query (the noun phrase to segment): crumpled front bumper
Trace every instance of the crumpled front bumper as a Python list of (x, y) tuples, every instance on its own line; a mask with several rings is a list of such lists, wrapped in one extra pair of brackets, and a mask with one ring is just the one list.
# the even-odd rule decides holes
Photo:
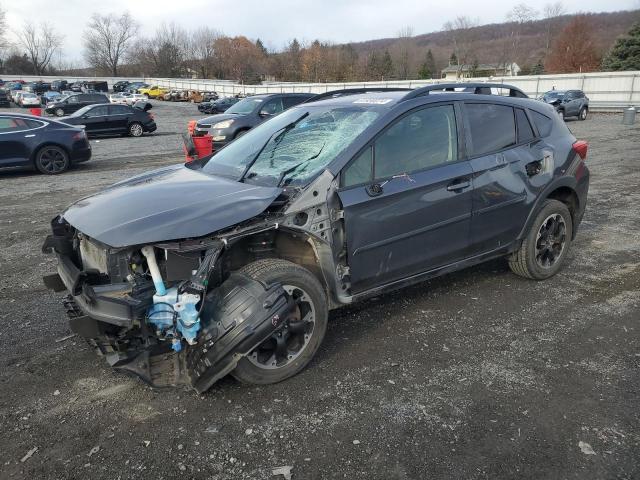
[[(55, 291), (62, 291), (67, 290), (75, 303), (84, 314), (91, 319), (123, 327), (130, 327), (143, 316), (149, 302), (145, 295), (141, 298), (131, 297), (132, 287), (130, 283), (113, 283), (101, 285), (94, 283), (96, 279), (96, 272), (80, 270), (76, 265), (71, 257), (71, 244), (66, 238), (50, 234), (45, 240), (42, 249), (44, 253), (55, 253), (58, 262), (56, 274), (48, 275), (43, 278), (45, 285)], [(148, 299), (153, 294), (149, 290)]]

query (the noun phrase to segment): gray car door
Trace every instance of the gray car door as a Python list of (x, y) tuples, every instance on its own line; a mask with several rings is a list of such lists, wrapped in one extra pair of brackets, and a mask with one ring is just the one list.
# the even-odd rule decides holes
[(476, 255), (498, 250), (507, 246), (516, 239), (526, 220), (530, 207), (528, 200), (534, 197), (527, 169), (531, 169), (543, 159), (545, 153), (536, 139), (530, 122), (524, 109), (490, 103), (480, 103), (470, 102), (465, 104), (465, 123), (467, 135), (467, 149), (473, 174), (473, 215), (471, 223), (471, 254)]
[(460, 158), (458, 152), (458, 125), (453, 104), (440, 104), (418, 108), (406, 113), (381, 132), (374, 141), (359, 154), (342, 170), (339, 196), (343, 205), (347, 242), (348, 260), (353, 291), (359, 292), (449, 264), (465, 257), (470, 240), (470, 220), (472, 204), (471, 173), (469, 162)]

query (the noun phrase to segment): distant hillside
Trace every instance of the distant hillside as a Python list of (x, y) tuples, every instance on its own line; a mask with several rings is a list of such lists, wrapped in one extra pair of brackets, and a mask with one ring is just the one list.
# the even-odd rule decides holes
[[(467, 32), (473, 43), (475, 56), (479, 63), (488, 63), (499, 62), (512, 41), (512, 34), (518, 26), (512, 22), (490, 24), (472, 28)], [(606, 13), (586, 13), (593, 27), (592, 33), (597, 47), (602, 55), (613, 45), (617, 37), (627, 32), (635, 21), (640, 21), (640, 10)], [(521, 25), (518, 53), (512, 60), (522, 66), (532, 66), (545, 57), (547, 20), (537, 20)], [(453, 50), (451, 32), (439, 31), (434, 33), (420, 34), (412, 37), (414, 55), (418, 56), (413, 62), (422, 62), (424, 51), (431, 49), (439, 69), (445, 67)], [(398, 38), (385, 38), (361, 42), (351, 43), (360, 56), (376, 50), (393, 49), (398, 43)], [(564, 28), (576, 15), (564, 15), (550, 20), (552, 38)]]

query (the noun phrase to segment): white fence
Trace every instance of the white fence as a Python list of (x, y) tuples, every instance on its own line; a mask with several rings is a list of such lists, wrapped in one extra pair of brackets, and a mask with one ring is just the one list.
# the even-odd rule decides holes
[[(592, 109), (615, 110), (631, 105), (640, 106), (640, 71), (630, 71), (628, 72), (602, 72), (594, 73), (482, 78), (468, 79), (464, 81), (506, 83), (519, 87), (530, 96), (535, 98), (554, 87), (558, 90), (573, 89), (582, 89), (590, 99)], [(119, 80), (144, 81), (165, 87), (184, 90), (215, 91), (222, 96), (241, 94), (250, 94), (292, 92), (302, 92), (321, 93), (348, 88), (376, 87), (402, 87), (415, 88), (434, 83), (448, 82), (444, 80), (426, 80), (336, 83), (271, 83), (260, 85), (245, 85), (223, 80), (178, 79), (166, 78), (124, 78), (102, 77), (66, 77), (67, 81), (88, 80), (106, 81), (111, 85)], [(3, 80), (20, 79), (27, 81), (41, 80), (50, 81), (60, 77), (2, 76)]]
[[(575, 89), (583, 90), (590, 99), (591, 106), (598, 109), (616, 110), (629, 105), (640, 105), (640, 70), (629, 72), (611, 72), (576, 74), (481, 78), (467, 79), (463, 81), (505, 83), (517, 86), (530, 96), (536, 98), (545, 92), (554, 88), (558, 90)], [(323, 93), (328, 91), (350, 88), (376, 87), (400, 87), (415, 88), (434, 83), (448, 83), (448, 80), (423, 80), (401, 81), (332, 83), (273, 83), (261, 85), (245, 85), (207, 80), (171, 79), (154, 78), (145, 80), (170, 88), (205, 91), (215, 91), (220, 95), (250, 94), (292, 92), (300, 92)]]

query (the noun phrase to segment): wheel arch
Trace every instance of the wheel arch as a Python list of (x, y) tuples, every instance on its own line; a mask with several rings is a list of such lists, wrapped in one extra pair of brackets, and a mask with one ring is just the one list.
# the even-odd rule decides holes
[(68, 156), (71, 162), (71, 153), (70, 149), (66, 146), (60, 143), (52, 141), (45, 141), (33, 149), (30, 160), (35, 166), (36, 156), (44, 147), (53, 146), (60, 148), (65, 151)]
[(329, 245), (307, 233), (285, 228), (273, 229), (249, 234), (228, 245), (221, 259), (228, 271), (237, 270), (254, 261), (267, 258), (276, 258), (290, 261), (307, 269), (316, 277), (325, 290), (331, 309), (336, 304), (336, 284), (333, 269), (331, 249)]
[(539, 196), (536, 202), (530, 212), (523, 228), (518, 236), (518, 240), (522, 240), (528, 233), (530, 228), (538, 213), (547, 199), (555, 199), (565, 204), (569, 210), (572, 218), (573, 230), (573, 237), (574, 239), (577, 231), (577, 224), (579, 221), (578, 214), (580, 211), (580, 201), (575, 189), (576, 185), (576, 178), (568, 177), (564, 177), (548, 186)]

